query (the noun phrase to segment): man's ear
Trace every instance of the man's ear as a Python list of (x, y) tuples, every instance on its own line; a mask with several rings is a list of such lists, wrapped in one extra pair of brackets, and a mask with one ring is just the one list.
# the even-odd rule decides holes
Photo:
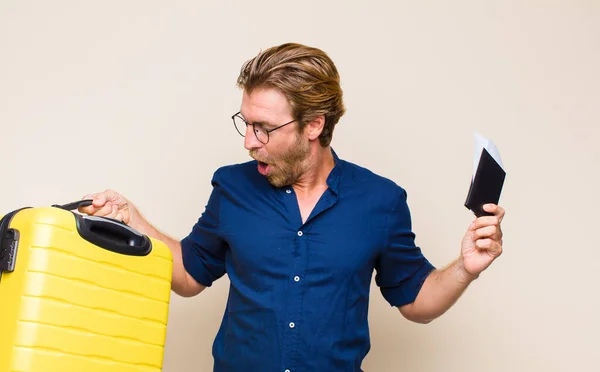
[(318, 139), (323, 130), (325, 122), (325, 120), (324, 115), (319, 115), (308, 123), (307, 124), (305, 128), (305, 132), (310, 140), (314, 140)]

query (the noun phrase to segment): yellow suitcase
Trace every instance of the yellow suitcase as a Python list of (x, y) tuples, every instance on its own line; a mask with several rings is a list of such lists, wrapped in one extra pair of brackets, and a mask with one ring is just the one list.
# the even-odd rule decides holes
[(5, 215), (0, 222), (0, 372), (7, 372), (115, 372), (156, 372), (162, 369), (171, 288), (172, 256), (167, 246), (162, 242), (138, 233), (121, 222), (106, 218), (83, 215), (73, 212), (79, 205), (89, 205), (91, 201), (85, 200), (60, 206), (22, 208)]

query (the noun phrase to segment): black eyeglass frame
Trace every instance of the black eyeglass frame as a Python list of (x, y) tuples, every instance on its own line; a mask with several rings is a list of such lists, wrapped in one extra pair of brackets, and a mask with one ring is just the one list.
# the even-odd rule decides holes
[[(241, 111), (231, 116), (235, 128), (238, 133), (243, 137), (245, 137), (245, 133), (241, 133), (237, 127), (235, 123), (235, 118), (237, 117), (243, 121), (247, 126), (251, 125), (256, 138), (260, 142), (266, 145), (270, 139), (270, 133), (298, 120), (294, 119), (288, 122), (271, 129), (267, 129), (260, 124), (251, 123), (247, 121), (240, 115)], [(267, 134), (267, 141), (265, 142), (261, 141), (258, 136), (255, 129), (256, 124)]]

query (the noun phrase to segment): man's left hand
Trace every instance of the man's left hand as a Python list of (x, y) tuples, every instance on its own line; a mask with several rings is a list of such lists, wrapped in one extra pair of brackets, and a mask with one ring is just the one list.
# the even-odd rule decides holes
[(501, 223), (505, 213), (505, 209), (493, 204), (488, 204), (484, 206), (484, 210), (493, 214), (493, 216), (483, 216), (475, 219), (464, 236), (462, 243), (461, 252), (462, 267), (468, 276), (476, 277), (490, 265), (495, 259), (501, 255), (503, 250), (502, 243), (502, 236)]

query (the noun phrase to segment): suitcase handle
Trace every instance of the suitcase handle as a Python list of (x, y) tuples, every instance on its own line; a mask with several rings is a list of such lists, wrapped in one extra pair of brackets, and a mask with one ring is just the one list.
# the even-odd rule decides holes
[(144, 256), (150, 253), (151, 249), (151, 242), (147, 236), (138, 232), (120, 221), (114, 220), (109, 218), (96, 216), (82, 216), (78, 214), (74, 214), (76, 217), (76, 223), (77, 229), (82, 238), (104, 249), (117, 253), (135, 256)]
[[(151, 250), (151, 242), (147, 236), (136, 231), (123, 222), (112, 218), (97, 216), (83, 216), (75, 213), (77, 229), (82, 238), (100, 247), (116, 253), (137, 256), (143, 256), (148, 254)], [(52, 205), (55, 207), (70, 211), (92, 204), (93, 199), (84, 199), (77, 201), (61, 205)]]
[(69, 203), (62, 205), (60, 205), (56, 204), (51, 206), (63, 209), (70, 211), (77, 209), (80, 207), (84, 207), (87, 206), (92, 205), (93, 199), (83, 199), (81, 200)]

